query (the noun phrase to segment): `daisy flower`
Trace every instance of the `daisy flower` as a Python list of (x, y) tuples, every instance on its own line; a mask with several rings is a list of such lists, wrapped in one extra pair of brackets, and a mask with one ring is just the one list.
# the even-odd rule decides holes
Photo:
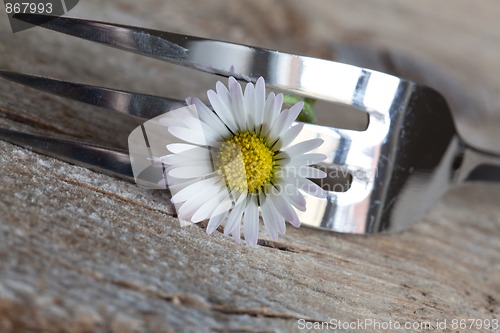
[(219, 81), (216, 85), (216, 91), (211, 90), (207, 93), (212, 109), (197, 98), (187, 98), (189, 112), (163, 119), (163, 124), (177, 141), (166, 146), (171, 154), (159, 158), (166, 166), (165, 174), (179, 218), (193, 223), (208, 220), (206, 232), (210, 234), (220, 226), (224, 225), (224, 235), (231, 235), (236, 242), (240, 242), (242, 226), (246, 244), (256, 246), (259, 234), (259, 215), (270, 238), (274, 240), (285, 233), (285, 220), (297, 228), (301, 225), (295, 210), (306, 211), (306, 202), (303, 193), (325, 198), (326, 192), (307, 178), (322, 178), (327, 175), (322, 171), (309, 166), (325, 159), (326, 155), (309, 152), (324, 143), (322, 139), (312, 139), (290, 145), (303, 129), (303, 124), (294, 122), (303, 108), (302, 101), (282, 111), (283, 95), (270, 92), (266, 99), (264, 78), (259, 78), (255, 84), (248, 83), (243, 94), (241, 85), (231, 76), (227, 87)]

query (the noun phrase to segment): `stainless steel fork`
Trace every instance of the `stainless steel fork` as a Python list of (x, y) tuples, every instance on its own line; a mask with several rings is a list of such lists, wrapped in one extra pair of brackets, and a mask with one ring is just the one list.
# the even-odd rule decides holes
[[(231, 43), (129, 26), (71, 18), (55, 18), (51, 20), (39, 15), (17, 14), (16, 18), (46, 28), (107, 45), (222, 76), (234, 76), (242, 80), (253, 81), (263, 75), (269, 87), (330, 102), (333, 118), (337, 104), (342, 104), (366, 112), (369, 116), (369, 125), (365, 131), (357, 131), (310, 124), (306, 124), (299, 140), (321, 136), (326, 143), (316, 150), (328, 156), (327, 161), (320, 166), (327, 169), (329, 176), (322, 185), (329, 191), (326, 199), (307, 197), (308, 211), (299, 215), (303, 224), (339, 232), (364, 234), (403, 230), (420, 220), (432, 206), (450, 187), (469, 180), (500, 181), (500, 155), (473, 147), (460, 138), (455, 128), (452, 116), (444, 98), (434, 90), (410, 81), (376, 71), (335, 62)], [(125, 113), (146, 120), (165, 112), (182, 102), (160, 97), (3, 71), (0, 76), (28, 86), (104, 108)], [(117, 177), (134, 180), (129, 157), (126, 151), (22, 133), (0, 128), (0, 138), (41, 153)], [(336, 191), (339, 182), (338, 175), (348, 174), (350, 187), (345, 191)]]

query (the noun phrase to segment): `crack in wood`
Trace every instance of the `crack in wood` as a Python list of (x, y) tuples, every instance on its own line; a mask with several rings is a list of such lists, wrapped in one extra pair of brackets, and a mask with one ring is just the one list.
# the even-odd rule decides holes
[(94, 186), (81, 182), (57, 176), (56, 178), (66, 183), (82, 188), (88, 189), (95, 192), (102, 194), (106, 196), (115, 198), (130, 204), (156, 212), (163, 214), (166, 214), (171, 216), (176, 215), (170, 211), (170, 206), (165, 208), (169, 210), (163, 210), (146, 205), (126, 197), (118, 195), (118, 194), (100, 189)]
[(164, 293), (146, 288), (128, 281), (120, 280), (108, 279), (96, 275), (91, 272), (86, 272), (87, 276), (89, 274), (102, 282), (107, 282), (116, 286), (122, 288), (146, 295), (147, 297), (159, 299), (175, 305), (198, 308), (203, 308), (212, 311), (227, 315), (242, 315), (254, 317), (262, 317), (275, 319), (292, 320), (297, 320), (302, 319), (308, 322), (319, 322), (324, 320), (322, 320), (305, 316), (275, 312), (265, 307), (259, 308), (237, 308), (230, 306), (212, 304), (200, 296), (196, 297), (185, 293), (171, 294)]
[(258, 245), (269, 248), (276, 249), (281, 251), (295, 253), (300, 253), (304, 251), (302, 250), (297, 247), (292, 246), (279, 242), (271, 240), (263, 239), (259, 239), (258, 241)]
[(227, 306), (215, 305), (211, 306), (211, 310), (213, 310), (224, 314), (231, 315), (245, 315), (253, 317), (261, 317), (277, 319), (290, 320), (297, 320), (302, 319), (307, 322), (320, 322), (326, 320), (322, 320), (313, 318), (309, 318), (305, 316), (300, 316), (290, 314), (275, 312), (272, 311), (267, 308), (236, 308)]

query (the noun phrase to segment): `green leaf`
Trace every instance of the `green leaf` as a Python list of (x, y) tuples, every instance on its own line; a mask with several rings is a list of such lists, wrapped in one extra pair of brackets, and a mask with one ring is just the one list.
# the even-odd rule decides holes
[(283, 99), (283, 103), (286, 107), (290, 107), (297, 103), (302, 101), (304, 102), (304, 106), (301, 112), (297, 118), (297, 121), (311, 123), (316, 123), (316, 116), (313, 109), (316, 102), (316, 100), (309, 98), (302, 98), (297, 96), (284, 94)]

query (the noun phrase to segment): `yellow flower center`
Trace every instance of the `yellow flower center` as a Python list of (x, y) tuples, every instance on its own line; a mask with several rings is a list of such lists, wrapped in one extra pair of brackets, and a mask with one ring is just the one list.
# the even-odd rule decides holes
[(274, 153), (265, 143), (263, 138), (257, 136), (255, 132), (241, 132), (226, 140), (221, 146), (214, 160), (217, 171), (224, 179), (229, 189), (240, 192), (246, 190), (250, 193), (258, 192), (264, 185), (272, 181), (274, 176), (274, 167), (276, 163), (273, 158)]

